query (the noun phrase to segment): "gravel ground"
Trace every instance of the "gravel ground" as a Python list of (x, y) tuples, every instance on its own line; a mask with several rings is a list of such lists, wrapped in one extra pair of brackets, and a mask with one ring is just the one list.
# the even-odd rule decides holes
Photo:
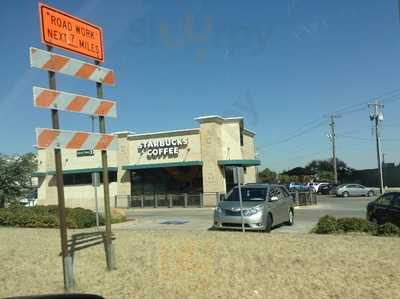
[[(400, 238), (388, 238), (353, 235), (341, 236), (326, 236), (306, 234), (276, 234), (200, 231), (122, 231), (115, 231), (117, 238), (116, 245), (117, 270), (110, 272), (106, 271), (104, 253), (101, 245), (78, 252), (75, 261), (76, 291), (100, 294), (107, 298), (329, 298), (399, 298), (400, 290), (400, 250)], [(19, 295), (63, 292), (61, 260), (58, 255), (60, 246), (58, 229), (42, 229), (0, 228), (0, 286), (0, 297)]]

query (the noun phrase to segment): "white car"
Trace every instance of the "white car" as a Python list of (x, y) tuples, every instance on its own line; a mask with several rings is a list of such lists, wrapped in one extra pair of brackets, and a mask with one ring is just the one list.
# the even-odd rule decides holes
[(320, 187), (324, 185), (329, 185), (329, 183), (325, 182), (316, 182), (318, 183), (313, 183), (312, 185), (314, 189), (315, 192), (318, 192)]
[(19, 199), (18, 200), (19, 203), (29, 207), (37, 206), (36, 205), (38, 197), (37, 195), (37, 191), (35, 191), (33, 192), (27, 196)]
[(19, 203), (25, 205), (23, 206), (31, 207), (36, 206), (37, 200), (37, 198), (22, 198), (18, 200)]

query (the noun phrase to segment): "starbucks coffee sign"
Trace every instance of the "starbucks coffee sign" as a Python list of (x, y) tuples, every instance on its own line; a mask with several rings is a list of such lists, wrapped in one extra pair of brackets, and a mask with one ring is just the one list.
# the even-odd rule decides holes
[(138, 153), (146, 153), (148, 159), (171, 157), (175, 157), (179, 154), (179, 150), (186, 147), (188, 144), (188, 137), (178, 137), (176, 138), (169, 138), (151, 141), (142, 142), (138, 146)]

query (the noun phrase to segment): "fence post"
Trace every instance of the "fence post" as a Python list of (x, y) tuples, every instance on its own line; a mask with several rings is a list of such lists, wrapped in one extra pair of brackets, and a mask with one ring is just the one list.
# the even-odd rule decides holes
[(201, 208), (205, 207), (203, 205), (203, 193), (201, 193), (199, 194), (200, 204), (200, 208)]
[(157, 202), (158, 199), (156, 194), (154, 194), (154, 208), (157, 208), (158, 206), (158, 200)]
[(114, 208), (117, 208), (117, 195), (115, 195), (114, 198)]
[(141, 204), (141, 208), (144, 208), (144, 195), (142, 195), (140, 196)]
[(169, 208), (172, 208), (173, 206), (172, 197), (174, 196), (172, 194), (168, 194), (169, 204)]
[(184, 193), (184, 207), (187, 208), (188, 200), (188, 194), (186, 193)]
[(297, 190), (295, 190), (295, 202), (298, 207), (300, 205), (299, 198), (299, 191)]

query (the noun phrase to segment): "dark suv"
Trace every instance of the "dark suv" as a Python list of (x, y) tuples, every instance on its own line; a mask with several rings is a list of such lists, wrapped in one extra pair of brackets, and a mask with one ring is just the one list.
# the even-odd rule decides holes
[(379, 224), (383, 224), (389, 222), (398, 226), (400, 226), (400, 192), (389, 192), (391, 193), (386, 193), (379, 197), (375, 200), (371, 202), (367, 205), (367, 220)]

